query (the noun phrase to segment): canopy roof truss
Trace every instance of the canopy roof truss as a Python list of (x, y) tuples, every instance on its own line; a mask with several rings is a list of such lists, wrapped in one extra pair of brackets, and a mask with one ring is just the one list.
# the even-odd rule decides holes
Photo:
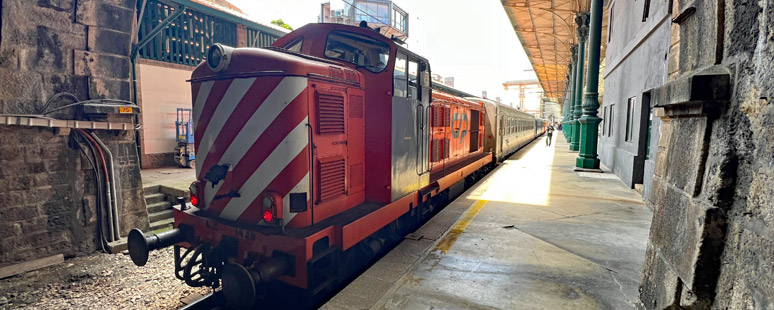
[[(559, 102), (564, 98), (569, 66), (572, 60), (571, 46), (577, 44), (576, 24), (575, 17), (580, 12), (588, 12), (590, 0), (500, 0), (503, 6), (544, 90), (545, 96)], [(607, 17), (603, 16), (602, 42), (606, 42)], [(600, 54), (604, 57), (604, 43)]]

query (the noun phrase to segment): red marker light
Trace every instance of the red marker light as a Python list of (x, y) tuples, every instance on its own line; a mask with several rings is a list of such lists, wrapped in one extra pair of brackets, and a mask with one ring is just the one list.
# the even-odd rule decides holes
[(195, 195), (191, 195), (190, 202), (195, 206), (199, 205), (198, 204), (198, 199)]
[(263, 217), (264, 221), (268, 222), (272, 222), (273, 218), (273, 214), (270, 210), (266, 210), (265, 212), (264, 210)]

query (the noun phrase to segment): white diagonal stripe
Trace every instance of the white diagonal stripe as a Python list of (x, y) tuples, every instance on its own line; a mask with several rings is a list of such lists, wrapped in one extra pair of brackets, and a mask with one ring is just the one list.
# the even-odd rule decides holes
[[(256, 78), (250, 78), (248, 79), (237, 79), (233, 80), (217, 107), (210, 120), (204, 133), (200, 139), (199, 147), (196, 151), (196, 161), (202, 165), (215, 140), (225, 124), (229, 120), (231, 115), (236, 107), (256, 80)], [(203, 167), (201, 169), (207, 169)]]
[(213, 86), (214, 86), (214, 81), (209, 81), (201, 83), (201, 84), (194, 103), (193, 109), (194, 129), (198, 124), (199, 118), (202, 112)]
[(290, 210), (290, 205), (289, 207), (290, 202), (289, 198), (291, 193), (307, 193), (307, 201), (309, 198), (309, 178), (310, 174), (308, 172), (297, 185), (291, 190), (288, 194), (283, 197), (283, 225), (287, 225), (296, 215), (298, 213), (291, 213)]
[[(241, 160), (257, 140), (278, 116), (287, 106), (292, 101), (301, 94), (308, 84), (307, 79), (302, 77), (286, 77), (279, 84), (259, 107), (252, 116), (240, 130), (240, 131), (228, 147), (218, 162), (219, 165), (228, 164), (231, 170)], [(210, 203), (223, 183), (221, 182), (213, 188), (212, 186), (205, 188), (205, 194), (206, 206)], [(197, 158), (200, 167), (204, 162), (204, 159)]]
[(271, 124), (275, 119), (287, 106), (291, 102), (307, 87), (307, 82), (306, 78), (296, 77), (286, 77), (274, 90), (259, 107), (252, 116), (240, 130), (219, 161), (219, 164), (228, 164), (235, 165), (243, 157), (256, 141)]
[(237, 197), (231, 199), (221, 213), (219, 217), (230, 220), (236, 220), (245, 210), (265, 189), (279, 174), (308, 144), (308, 130), (307, 128), (308, 116), (294, 128), (251, 175), (238, 191), (241, 196)]

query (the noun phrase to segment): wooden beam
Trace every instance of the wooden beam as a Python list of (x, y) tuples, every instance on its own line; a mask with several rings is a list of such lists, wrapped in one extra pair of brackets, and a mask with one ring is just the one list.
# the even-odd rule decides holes
[(26, 272), (39, 269), (57, 264), (64, 262), (63, 254), (59, 254), (52, 256), (43, 258), (25, 262), (4, 267), (0, 268), (0, 279), (1, 279), (17, 275)]

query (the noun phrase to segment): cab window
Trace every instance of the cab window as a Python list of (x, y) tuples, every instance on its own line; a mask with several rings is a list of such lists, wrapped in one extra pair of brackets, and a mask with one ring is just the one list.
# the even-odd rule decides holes
[(299, 38), (289, 43), (282, 47), (284, 49), (294, 52), (300, 53), (303, 42), (303, 38)]
[(417, 62), (413, 59), (411, 59), (408, 64), (408, 98), (412, 98), (419, 99), (418, 88), (418, 82), (419, 70), (418, 72), (419, 67)]
[(383, 71), (386, 67), (389, 58), (390, 46), (386, 43), (353, 33), (340, 31), (333, 31), (328, 35), (324, 55), (329, 58), (345, 61), (367, 69), (372, 72), (377, 73)]
[(408, 59), (406, 55), (398, 52), (396, 58), (394, 72), (394, 88), (393, 95), (397, 97), (407, 97), (408, 90), (407, 77), (407, 59)]

